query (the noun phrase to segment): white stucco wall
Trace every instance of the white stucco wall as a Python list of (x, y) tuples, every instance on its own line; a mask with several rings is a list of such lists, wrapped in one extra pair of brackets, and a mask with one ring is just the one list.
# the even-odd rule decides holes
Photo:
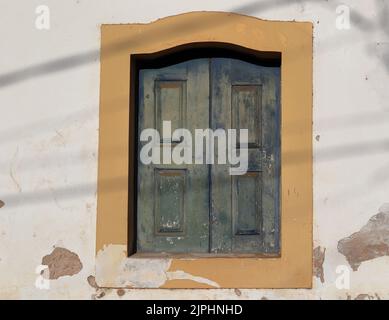
[[(193, 11), (226, 11), (242, 13), (269, 20), (310, 21), (314, 23), (314, 95), (313, 99), (314, 117), (314, 246), (326, 247), (323, 283), (315, 277), (312, 290), (143, 290), (127, 290), (121, 298), (263, 298), (354, 298), (361, 294), (389, 299), (389, 256), (364, 261), (357, 271), (351, 272), (350, 290), (338, 290), (335, 285), (337, 265), (349, 265), (337, 248), (338, 241), (358, 231), (376, 213), (388, 210), (382, 205), (389, 202), (389, 25), (389, 0), (322, 1), (238, 0), (145, 0), (141, 1), (67, 0), (0, 0), (0, 198), (5, 204), (0, 210), (0, 298), (65, 298), (90, 299), (97, 291), (88, 284), (87, 277), (94, 274), (95, 252), (97, 158), (98, 142), (99, 68), (100, 25), (104, 23), (147, 23), (162, 17)], [(35, 284), (38, 275), (36, 271), (44, 256), (52, 252), (54, 246), (62, 247), (78, 254), (83, 266), (79, 273), (50, 281), (50, 289), (38, 289)], [(342, 3), (351, 8), (351, 29), (338, 31), (335, 24), (337, 16), (336, 9)], [(51, 30), (35, 29), (36, 9), (37, 5), (46, 5), (50, 8)], [(118, 298), (117, 290), (98, 290), (105, 293), (104, 298)]]

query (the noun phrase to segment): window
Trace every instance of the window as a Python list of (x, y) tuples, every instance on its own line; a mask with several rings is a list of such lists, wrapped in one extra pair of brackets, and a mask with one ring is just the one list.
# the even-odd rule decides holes
[[(209, 58), (199, 58), (155, 69), (156, 61), (151, 60), (153, 67), (148, 69), (145, 63), (139, 71), (138, 127), (137, 214), (137, 252), (206, 253), (256, 253), (279, 254), (279, 118), (279, 106), (280, 66), (279, 54), (274, 53), (272, 59), (258, 60), (256, 64), (234, 58), (225, 58), (230, 55), (227, 44), (225, 50), (210, 53), (216, 56)], [(236, 128), (239, 142), (239, 129), (248, 129), (248, 164), (244, 174), (231, 175), (229, 163), (219, 163), (219, 156), (223, 158), (224, 146), (229, 145), (227, 130)], [(157, 164), (143, 163), (139, 154), (148, 141), (139, 142), (139, 137), (144, 129), (153, 128), (162, 136), (164, 121), (170, 121), (169, 135), (176, 129), (185, 128), (191, 136), (184, 140), (160, 140)], [(188, 163), (173, 164), (170, 155), (178, 143), (188, 147)], [(212, 142), (215, 147), (215, 154), (210, 164), (205, 161)], [(214, 134), (208, 139), (194, 132), (209, 129)], [(203, 154), (195, 161), (195, 146), (200, 145)], [(162, 161), (166, 151), (169, 155), (167, 164)], [(179, 56), (190, 53), (189, 48)], [(202, 49), (202, 56), (208, 52)], [(217, 129), (221, 135), (217, 137)]]
[[(103, 25), (101, 30), (98, 192), (96, 246), (96, 282), (103, 287), (191, 288), (310, 288), (312, 282), (312, 24), (308, 22), (265, 21), (242, 15), (218, 12), (195, 12), (166, 18), (147, 24)], [(192, 132), (197, 128), (248, 128), (248, 169), (244, 175), (229, 175), (230, 166), (212, 163), (201, 165), (171, 163), (144, 166), (137, 160), (142, 148), (139, 135), (146, 127), (164, 131), (164, 119), (170, 119), (172, 130), (182, 127)], [(175, 147), (185, 140), (177, 136), (171, 141), (162, 136), (162, 143)], [(154, 99), (154, 112), (145, 112), (138, 106), (142, 103), (152, 109)], [(156, 281), (140, 281), (145, 273)], [(238, 144), (241, 152), (246, 146)]]

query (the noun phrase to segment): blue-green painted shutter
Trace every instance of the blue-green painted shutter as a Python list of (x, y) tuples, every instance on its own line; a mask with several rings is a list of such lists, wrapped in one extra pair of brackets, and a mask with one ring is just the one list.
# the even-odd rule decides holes
[[(209, 252), (209, 195), (208, 168), (206, 164), (201, 165), (187, 164), (152, 164), (146, 165), (138, 160), (137, 231), (137, 250), (144, 252)], [(139, 80), (139, 121), (138, 125), (139, 135), (143, 129), (154, 128), (158, 130), (162, 139), (162, 121), (170, 120), (172, 124), (172, 132), (178, 128), (188, 128), (194, 137), (194, 128), (208, 127), (209, 119), (209, 66), (208, 59), (199, 59), (160, 69), (145, 69), (140, 71)], [(161, 141), (161, 147), (169, 145), (173, 148), (177, 142)], [(146, 142), (139, 142), (139, 152), (142, 147)]]
[[(210, 59), (198, 59), (159, 69), (145, 69), (140, 71), (139, 80), (139, 133), (146, 128), (156, 128), (162, 136), (162, 120), (172, 120), (172, 130), (182, 127), (189, 129), (194, 137), (194, 129), (249, 129), (248, 149), (249, 155), (249, 168), (245, 175), (230, 176), (229, 171), (230, 165), (208, 165), (204, 164), (180, 165), (173, 164), (155, 165), (145, 165), (138, 161), (137, 234), (137, 243), (138, 251), (147, 252), (191, 252), (234, 253), (278, 253), (280, 233), (279, 219), (280, 135), (279, 137), (280, 115), (279, 104), (280, 68), (264, 67), (233, 59), (214, 58)], [(139, 149), (145, 144), (140, 142)]]
[(211, 172), (211, 252), (218, 253), (238, 252), (243, 253), (279, 253), (279, 179), (280, 175), (279, 166), (279, 94), (280, 72), (279, 68), (265, 67), (233, 59), (218, 58), (211, 61), (211, 97), (212, 105), (211, 128), (216, 129), (248, 129), (248, 172), (243, 175), (229, 175), (230, 165), (213, 165)]

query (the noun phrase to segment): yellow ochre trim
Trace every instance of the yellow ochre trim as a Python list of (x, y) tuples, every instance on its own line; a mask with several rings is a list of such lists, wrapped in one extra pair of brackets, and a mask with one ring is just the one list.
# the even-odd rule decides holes
[[(167, 271), (175, 275), (183, 273), (211, 280), (222, 288), (312, 288), (312, 214), (313, 210), (312, 169), (312, 39), (313, 25), (309, 22), (294, 22), (266, 21), (238, 14), (218, 12), (193, 12), (165, 18), (146, 24), (101, 25), (100, 121), (99, 138), (97, 228), (96, 250), (98, 254), (110, 245), (120, 245), (127, 248), (128, 234), (128, 209), (129, 139), (130, 123), (129, 119), (130, 91), (130, 55), (152, 53), (187, 44), (199, 42), (220, 42), (233, 44), (259, 51), (282, 52), (281, 77), (281, 256), (277, 258), (245, 257), (226, 257), (172, 258)], [(210, 288), (207, 284), (186, 279), (167, 279), (159, 288)], [(110, 285), (102, 276), (99, 280), (99, 285)], [(108, 270), (112, 279), (119, 270)], [(97, 261), (96, 269), (102, 270), (105, 266), (99, 266)]]

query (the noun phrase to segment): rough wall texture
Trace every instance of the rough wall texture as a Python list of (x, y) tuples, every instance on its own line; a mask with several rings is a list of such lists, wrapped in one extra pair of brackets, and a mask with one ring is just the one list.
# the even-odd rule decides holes
[[(140, 2), (95, 0), (45, 1), (51, 13), (51, 27), (49, 31), (35, 29), (35, 10), (41, 1), (0, 0), (1, 13), (0, 26), (0, 92), (1, 115), (0, 120), (0, 298), (73, 298), (80, 299), (103, 298), (122, 299), (145, 298), (215, 298), (266, 299), (300, 298), (381, 299), (388, 298), (389, 273), (387, 208), (389, 183), (389, 114), (387, 85), (389, 81), (389, 49), (388, 2), (383, 0), (369, 1), (342, 1), (351, 9), (351, 25), (349, 30), (337, 30), (336, 25), (338, 2), (317, 0), (285, 1), (216, 0), (207, 2), (166, 0), (162, 6), (159, 0), (147, 0)], [(314, 132), (312, 137), (314, 148), (314, 247), (321, 247), (316, 253), (314, 287), (310, 290), (222, 290), (218, 289), (196, 290), (156, 290), (136, 289), (122, 290), (99, 288), (95, 282), (96, 178), (98, 133), (100, 24), (105, 23), (146, 23), (164, 16), (200, 10), (232, 11), (272, 20), (312, 21), (314, 25)], [(350, 286), (337, 288), (340, 265), (350, 272)], [(42, 266), (46, 263), (56, 268), (55, 277)], [(54, 253), (60, 247), (64, 256)]]
[(64, 248), (55, 247), (51, 254), (47, 255), (42, 258), (42, 265), (48, 266), (49, 274), (49, 279), (54, 280), (64, 276), (72, 276), (80, 272), (82, 268), (82, 264), (78, 256), (74, 253)]

